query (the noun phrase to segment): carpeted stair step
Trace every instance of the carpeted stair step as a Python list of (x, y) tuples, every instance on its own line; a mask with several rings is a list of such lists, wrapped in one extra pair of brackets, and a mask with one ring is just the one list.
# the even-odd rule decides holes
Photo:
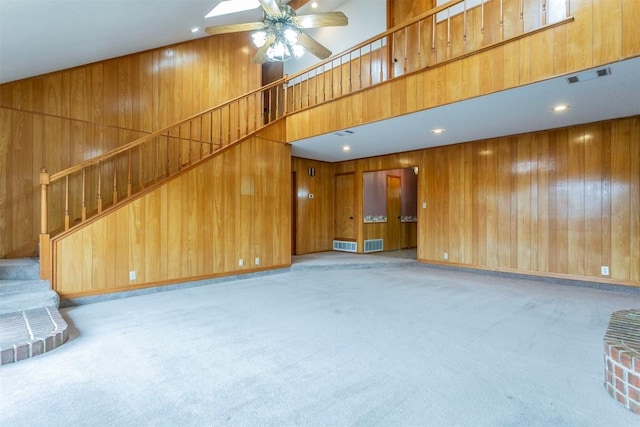
[(56, 306), (45, 306), (38, 308), (8, 313), (0, 314), (0, 365), (8, 364), (36, 356), (54, 349), (63, 344), (68, 338), (68, 326), (60, 314)]
[(0, 280), (37, 280), (40, 278), (39, 265), (39, 260), (35, 258), (23, 258), (21, 259), (4, 259), (0, 260)]
[(0, 280), (0, 302), (4, 295), (25, 292), (38, 291), (49, 290), (50, 286), (48, 281), (42, 280), (26, 280), (22, 279), (20, 280)]
[(34, 290), (22, 292), (0, 294), (0, 314), (3, 314), (28, 310), (39, 308), (52, 306), (56, 308), (59, 307), (59, 295), (54, 291), (46, 289), (47, 290)]

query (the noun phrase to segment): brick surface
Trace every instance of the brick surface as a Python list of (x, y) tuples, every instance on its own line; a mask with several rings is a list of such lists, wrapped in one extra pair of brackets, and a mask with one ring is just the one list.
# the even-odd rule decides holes
[(620, 362), (624, 367), (628, 369), (632, 369), (632, 364), (633, 360), (630, 353), (626, 351), (623, 351), (619, 353), (619, 358)]
[(44, 341), (40, 340), (36, 340), (31, 343), (31, 357), (36, 356), (41, 354), (44, 353), (45, 348), (44, 347)]
[(626, 396), (622, 393), (616, 393), (616, 400), (626, 406), (627, 404), (627, 400)]
[(640, 373), (640, 357), (635, 357), (634, 360), (634, 371), (638, 373)]
[(16, 361), (18, 361), (26, 359), (30, 357), (30, 348), (27, 342), (16, 345), (15, 350), (15, 357)]
[(637, 402), (640, 402), (640, 389), (630, 386), (628, 386), (628, 391), (627, 396), (631, 399)]
[(638, 415), (640, 415), (640, 404), (630, 401), (628, 403), (629, 410), (634, 413)]
[(0, 353), (0, 364), (3, 365), (9, 363), (13, 363), (15, 360), (13, 347), (9, 347), (11, 348), (6, 348), (1, 350)]
[(620, 380), (616, 380), (615, 385), (615, 386), (618, 391), (619, 392), (625, 395), (627, 394), (627, 386), (626, 382)]
[(619, 379), (625, 382), (627, 381), (627, 376), (626, 378), (627, 371), (621, 367), (619, 366), (615, 366), (615, 376)]
[(628, 383), (635, 387), (640, 389), (640, 374), (636, 373), (630, 373), (632, 372), (628, 373)]
[(619, 351), (617, 347), (613, 346), (611, 348), (610, 354), (612, 359), (617, 362), (619, 361), (618, 356), (619, 358)]

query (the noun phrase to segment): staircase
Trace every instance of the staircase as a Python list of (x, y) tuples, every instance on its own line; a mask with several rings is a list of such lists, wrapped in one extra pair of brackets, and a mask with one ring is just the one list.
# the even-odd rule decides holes
[(16, 362), (31, 357), (36, 356), (56, 348), (64, 343), (68, 336), (66, 323), (58, 311), (59, 297), (56, 292), (51, 290), (48, 281), (39, 280), (39, 261), (34, 258), (0, 260), (0, 365)]

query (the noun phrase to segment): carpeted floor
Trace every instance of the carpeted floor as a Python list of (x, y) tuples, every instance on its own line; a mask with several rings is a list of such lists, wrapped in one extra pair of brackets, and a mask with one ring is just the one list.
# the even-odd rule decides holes
[(585, 288), (426, 268), (409, 262), (393, 267), (345, 269), (295, 269), (291, 272), (95, 303), (61, 310), (70, 327), (70, 342), (50, 353), (0, 368), (0, 425), (9, 426), (376, 426), (640, 426), (640, 419), (612, 399), (604, 390), (602, 340), (611, 312), (640, 305), (639, 293)]

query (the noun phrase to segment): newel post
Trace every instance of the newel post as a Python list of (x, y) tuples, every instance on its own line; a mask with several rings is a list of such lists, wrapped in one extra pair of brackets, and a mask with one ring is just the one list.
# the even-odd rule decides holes
[(40, 271), (40, 278), (46, 280), (50, 280), (52, 268), (51, 261), (51, 256), (50, 235), (48, 231), (48, 187), (50, 183), (50, 175), (47, 170), (48, 169), (42, 168), (40, 174), (41, 207), (40, 237), (39, 239)]

